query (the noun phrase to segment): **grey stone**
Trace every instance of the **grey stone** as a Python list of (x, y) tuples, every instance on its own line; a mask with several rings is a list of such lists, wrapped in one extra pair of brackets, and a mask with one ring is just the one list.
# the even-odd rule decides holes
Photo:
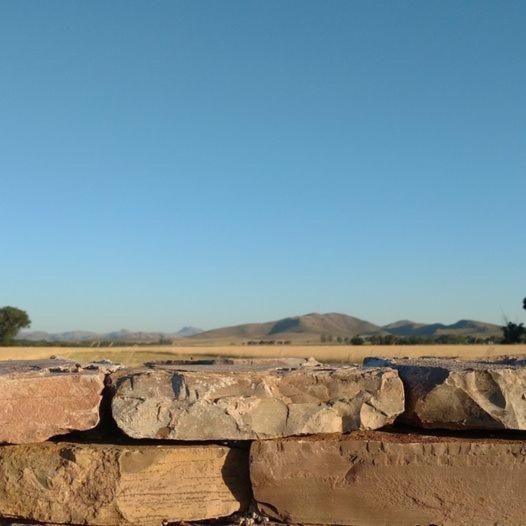
[(397, 369), (404, 384), (406, 395), (406, 409), (400, 420), (411, 425), (427, 428), (468, 429), (495, 429), (526, 430), (526, 359), (510, 359), (499, 361), (463, 361), (431, 358), (413, 359), (390, 359), (368, 358), (364, 362), (365, 366), (380, 367), (391, 367)]
[(284, 360), (223, 360), (201, 363), (160, 363), (137, 369), (119, 371), (112, 376), (114, 395), (112, 402), (112, 414), (119, 428), (133, 438), (157, 438), (179, 440), (240, 440), (320, 433), (345, 432), (358, 429), (375, 429), (390, 424), (403, 410), (403, 386), (395, 370), (383, 368), (343, 367), (323, 366), (314, 361)]

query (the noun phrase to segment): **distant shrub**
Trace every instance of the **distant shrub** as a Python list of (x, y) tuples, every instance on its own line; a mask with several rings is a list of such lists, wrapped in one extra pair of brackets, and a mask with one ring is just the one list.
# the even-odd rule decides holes
[(502, 326), (503, 335), (502, 344), (514, 344), (519, 343), (523, 340), (526, 335), (526, 329), (522, 323), (517, 324), (512, 322), (508, 322), (503, 328)]

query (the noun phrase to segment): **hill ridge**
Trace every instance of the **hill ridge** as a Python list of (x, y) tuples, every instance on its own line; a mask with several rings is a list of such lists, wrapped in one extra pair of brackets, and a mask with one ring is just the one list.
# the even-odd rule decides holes
[(30, 341), (73, 342), (102, 341), (140, 343), (167, 343), (175, 340), (206, 344), (211, 343), (241, 343), (255, 340), (259, 341), (263, 340), (290, 341), (296, 343), (319, 343), (324, 335), (336, 338), (349, 338), (355, 336), (391, 335), (405, 337), (413, 336), (431, 338), (448, 334), (464, 336), (489, 337), (500, 335), (502, 330), (498, 325), (467, 319), (462, 319), (452, 324), (436, 323), (420, 323), (409, 320), (401, 320), (381, 326), (360, 318), (336, 312), (322, 313), (311, 312), (307, 314), (286, 317), (261, 323), (255, 322), (217, 328), (205, 331), (192, 327), (184, 327), (176, 332), (156, 332), (120, 330), (101, 333), (86, 331), (71, 331), (55, 334), (40, 331), (22, 332), (17, 339)]
[(401, 336), (417, 336), (432, 337), (447, 334), (456, 334), (464, 336), (485, 336), (500, 335), (501, 330), (498, 325), (466, 319), (451, 324), (435, 323), (427, 324), (404, 320), (381, 326), (359, 318), (345, 314), (332, 312), (323, 314), (315, 313), (287, 317), (267, 322), (241, 324), (204, 331), (190, 338), (189, 340), (206, 342), (219, 341), (234, 343), (249, 340), (289, 340), (299, 343), (319, 341), (324, 334), (334, 337), (342, 337), (384, 335), (391, 334)]

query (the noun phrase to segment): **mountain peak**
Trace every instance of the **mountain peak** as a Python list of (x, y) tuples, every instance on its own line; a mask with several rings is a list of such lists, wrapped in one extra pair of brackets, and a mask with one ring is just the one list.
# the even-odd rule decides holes
[(245, 324), (206, 331), (193, 337), (194, 340), (233, 342), (251, 340), (271, 340), (278, 339), (294, 341), (296, 343), (319, 342), (321, 336), (325, 334), (337, 337), (351, 337), (357, 335), (368, 335), (385, 333), (381, 327), (361, 319), (339, 313), (311, 313), (302, 315), (288, 317), (268, 322)]

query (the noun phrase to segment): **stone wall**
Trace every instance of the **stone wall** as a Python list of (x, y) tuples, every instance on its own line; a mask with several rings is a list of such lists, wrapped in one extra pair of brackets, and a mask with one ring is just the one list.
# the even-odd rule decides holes
[(233, 360), (149, 363), (137, 368), (124, 368), (108, 363), (77, 364), (59, 359), (31, 362), (0, 362), (0, 524), (136, 525), (289, 523), (294, 524), (369, 525), (526, 524), (526, 359), (475, 363), (433, 359), (389, 360), (370, 358), (361, 366), (328, 366), (309, 360)]

